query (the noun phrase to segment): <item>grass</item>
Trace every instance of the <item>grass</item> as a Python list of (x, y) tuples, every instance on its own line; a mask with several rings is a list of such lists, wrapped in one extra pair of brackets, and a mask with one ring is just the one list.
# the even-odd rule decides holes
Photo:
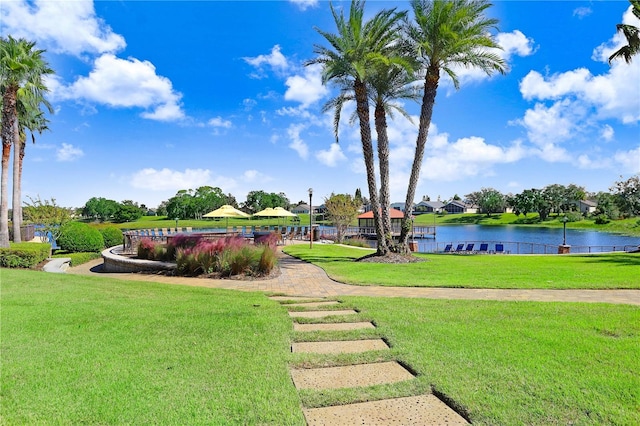
[(71, 263), (70, 261), (71, 266), (77, 266), (95, 259), (101, 258), (101, 253), (89, 252), (69, 252), (61, 250), (57, 250), (52, 256), (52, 258), (71, 258)]
[[(342, 308), (357, 308), (357, 319), (374, 321), (378, 329), (358, 332), (313, 333), (312, 340), (384, 337), (391, 346), (390, 351), (328, 356), (289, 353), (289, 342), (302, 339), (291, 331), (291, 321), (284, 308), (261, 294), (114, 280), (109, 278), (51, 274), (33, 271), (1, 269), (2, 300), (1, 378), (2, 424), (254, 424), (305, 425), (300, 406), (321, 406), (367, 399), (428, 393), (432, 389), (449, 399), (477, 425), (561, 425), (640, 424), (640, 362), (636, 356), (640, 341), (640, 309), (634, 306), (597, 304), (430, 300), (422, 299), (344, 297)], [(327, 365), (397, 359), (416, 373), (416, 379), (392, 385), (325, 391), (295, 391), (288, 372), (288, 365)]]
[(1, 376), (2, 424), (304, 424), (298, 397), (291, 383), (287, 366), (291, 328), (291, 322), (281, 307), (259, 294), (120, 281), (99, 277), (86, 277), (52, 274), (34, 271), (1, 269), (0, 274), (2, 287), (1, 338), (2, 367)]
[(345, 304), (359, 309), (364, 316), (374, 319), (380, 333), (390, 342), (392, 355), (417, 373), (416, 380), (389, 386), (358, 390), (321, 392), (307, 391), (301, 395), (306, 404), (320, 406), (361, 400), (380, 393), (398, 396), (406, 396), (421, 393), (430, 388), (454, 401), (454, 405), (478, 425), (592, 425), (611, 424), (628, 425), (640, 423), (640, 376), (636, 373), (640, 367), (637, 352), (640, 345), (640, 309), (634, 306), (595, 304), (427, 300), (423, 299), (394, 299), (345, 297)]
[(551, 289), (640, 289), (638, 274), (640, 263), (640, 255), (625, 253), (551, 256), (547, 255), (470, 255), (418, 254), (425, 262), (395, 265), (355, 262), (354, 260), (372, 251), (336, 245), (314, 245), (311, 250), (306, 244), (285, 246), (284, 252), (322, 267), (332, 279), (349, 284), (413, 287), (435, 287)]

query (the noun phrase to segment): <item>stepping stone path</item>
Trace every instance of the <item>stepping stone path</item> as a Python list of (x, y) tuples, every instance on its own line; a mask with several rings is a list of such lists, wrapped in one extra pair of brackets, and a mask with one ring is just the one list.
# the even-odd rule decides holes
[[(387, 425), (391, 424), (412, 425), (469, 425), (466, 420), (433, 394), (374, 401), (319, 408), (302, 408), (308, 425)], [(396, 361), (332, 367), (291, 369), (292, 380), (297, 389), (328, 389), (360, 387), (392, 383), (414, 379), (414, 375)], [(292, 344), (291, 351), (298, 353), (308, 353), (329, 354), (389, 350), (387, 345), (382, 338), (350, 341), (298, 342)], [(312, 310), (316, 308), (340, 304), (336, 301), (321, 301), (317, 298), (277, 296), (270, 298), (296, 310), (302, 307), (311, 310), (299, 311), (289, 311), (290, 317), (321, 319), (333, 316), (346, 316), (358, 314), (356, 310)], [(376, 327), (370, 322), (352, 322), (299, 324), (294, 321), (294, 331), (299, 332), (371, 329)]]

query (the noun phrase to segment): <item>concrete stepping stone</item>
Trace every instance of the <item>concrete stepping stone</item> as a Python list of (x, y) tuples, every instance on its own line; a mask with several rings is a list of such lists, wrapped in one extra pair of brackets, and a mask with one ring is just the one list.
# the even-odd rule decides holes
[(351, 323), (326, 323), (306, 324), (302, 324), (294, 323), (293, 327), (294, 331), (304, 332), (317, 331), (344, 331), (362, 329), (373, 329), (376, 327), (370, 322), (355, 322)]
[(375, 425), (384, 426), (393, 424), (404, 425), (445, 425), (452, 426), (469, 424), (465, 419), (433, 395), (417, 396), (391, 399), (329, 407), (307, 409), (303, 410), (308, 426), (333, 425)]
[(273, 296), (269, 297), (270, 300), (279, 301), (301, 301), (299, 302), (308, 301), (316, 301), (321, 298), (316, 297), (316, 298), (311, 297), (295, 296)]
[(354, 310), (328, 310), (326, 311), (307, 311), (289, 312), (289, 317), (306, 318), (324, 318), (329, 316), (346, 315), (354, 315), (358, 312)]
[(306, 302), (290, 304), (285, 305), (288, 307), (290, 306), (299, 307), (310, 307), (310, 308), (326, 306), (330, 306), (339, 304), (341, 302), (335, 301), (322, 301), (320, 302)]
[(344, 366), (307, 369), (291, 369), (292, 378), (297, 389), (330, 389), (358, 387), (392, 383), (414, 379), (412, 374), (398, 363), (394, 361), (388, 362)]
[(334, 341), (310, 342), (300, 342), (292, 344), (292, 352), (297, 353), (312, 353), (325, 354), (348, 353), (359, 353), (374, 350), (388, 350), (389, 348), (385, 342), (381, 339), (370, 339), (366, 340)]

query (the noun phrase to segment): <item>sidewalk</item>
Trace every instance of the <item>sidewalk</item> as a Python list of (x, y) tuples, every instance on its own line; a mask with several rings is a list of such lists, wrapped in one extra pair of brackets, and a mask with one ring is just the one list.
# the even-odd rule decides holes
[(356, 286), (343, 284), (331, 280), (321, 268), (284, 254), (280, 253), (280, 276), (267, 280), (242, 281), (238, 280), (222, 280), (182, 277), (169, 277), (160, 275), (129, 273), (101, 273), (102, 258), (76, 267), (69, 268), (66, 272), (70, 274), (91, 275), (102, 275), (110, 278), (225, 289), (244, 291), (260, 291), (272, 294), (283, 294), (293, 296), (324, 297), (349, 296), (393, 297), (416, 298), (480, 300), (513, 301), (571, 302), (628, 304), (640, 306), (640, 290), (548, 290), (524, 289), (520, 290), (486, 289), (392, 287), (372, 286)]

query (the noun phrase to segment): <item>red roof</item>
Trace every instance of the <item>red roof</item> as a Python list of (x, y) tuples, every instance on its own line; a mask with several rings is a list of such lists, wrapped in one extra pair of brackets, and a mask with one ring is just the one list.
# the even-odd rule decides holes
[[(390, 218), (393, 219), (400, 219), (404, 217), (404, 213), (398, 209), (392, 208), (389, 210), (390, 214)], [(358, 216), (358, 219), (372, 219), (373, 217), (373, 211), (368, 211)]]

